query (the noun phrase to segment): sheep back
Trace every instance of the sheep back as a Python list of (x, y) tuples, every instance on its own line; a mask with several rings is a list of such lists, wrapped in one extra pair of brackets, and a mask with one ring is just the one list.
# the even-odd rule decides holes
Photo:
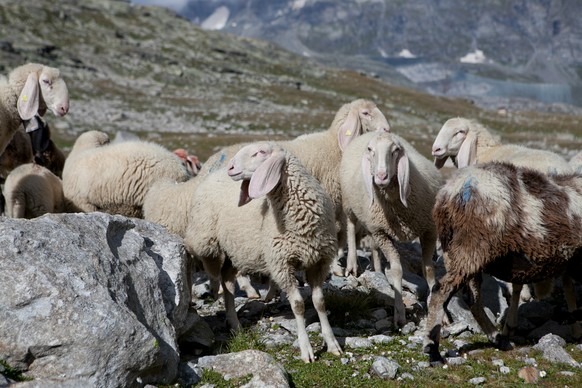
[(154, 183), (147, 193), (144, 199), (143, 210), (143, 219), (165, 226), (171, 232), (184, 237), (189, 220), (191, 199), (200, 180), (197, 178), (192, 178), (184, 182), (177, 182), (173, 180), (167, 179), (160, 180)]
[(130, 141), (122, 143), (108, 144), (94, 148), (85, 148), (81, 150), (75, 145), (65, 163), (63, 171), (63, 185), (65, 197), (84, 211), (101, 211), (133, 217), (142, 217), (142, 208), (145, 196), (151, 185), (159, 179), (166, 178), (180, 182), (187, 180), (190, 176), (178, 157), (171, 152), (158, 144), (140, 141)]
[(58, 213), (64, 211), (64, 200), (61, 180), (49, 170), (42, 166), (33, 163), (29, 163), (18, 166), (10, 173), (6, 179), (4, 190), (6, 201), (6, 214), (8, 217), (23, 218), (35, 218), (47, 213)]

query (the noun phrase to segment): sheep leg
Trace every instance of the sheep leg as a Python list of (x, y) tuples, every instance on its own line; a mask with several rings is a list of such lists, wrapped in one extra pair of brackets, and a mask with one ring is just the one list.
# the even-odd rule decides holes
[(234, 298), (236, 277), (236, 270), (231, 266), (225, 263), (221, 271), (221, 279), (223, 291), (223, 295), (226, 313), (226, 318), (229, 325), (232, 330), (237, 331), (241, 329), (242, 327), (236, 313)]
[(403, 272), (399, 253), (390, 239), (390, 237), (377, 235), (374, 235), (374, 240), (390, 263), (390, 270), (386, 270), (386, 276), (391, 278), (395, 294), (394, 298), (395, 302), (394, 309), (394, 322), (395, 326), (399, 327), (403, 326), (406, 322), (405, 308), (402, 295), (402, 280)]
[(377, 272), (382, 272), (381, 258), (380, 253), (377, 247), (372, 247), (371, 251), (372, 253), (372, 262), (374, 267), (374, 271)]
[(269, 271), (271, 278), (286, 294), (296, 320), (298, 340), (302, 360), (307, 363), (315, 361), (315, 357), (306, 330), (304, 314), (305, 308), (303, 299), (298, 288), (298, 283), (295, 274), (295, 269), (288, 264), (289, 259), (285, 257), (286, 266), (282, 268), (277, 266), (281, 264), (281, 260), (272, 260), (267, 264), (271, 264)]
[(433, 257), (435, 253), (436, 249), (436, 237), (432, 232), (427, 236), (423, 236), (420, 240), (421, 245), (422, 249), (422, 258), (423, 268), (422, 266), (423, 275), (428, 284), (430, 291), (435, 284), (436, 280), (434, 267), (433, 262)]
[(342, 354), (341, 348), (333, 333), (333, 331), (329, 322), (325, 305), (322, 285), (325, 279), (323, 276), (325, 273), (321, 267), (316, 267), (306, 271), (307, 279), (312, 291), (312, 298), (313, 304), (318, 314), (321, 326), (322, 335), (327, 345), (327, 351), (338, 356)]
[(509, 306), (507, 315), (504, 326), (502, 332), (504, 336), (508, 337), (513, 334), (518, 323), (518, 309), (520, 301), (522, 297), (523, 292), (522, 291), (523, 285), (514, 283), (512, 286), (512, 292)]
[(305, 308), (303, 300), (295, 282), (291, 282), (289, 286), (285, 290), (286, 293), (296, 320), (298, 340), (301, 354), (301, 359), (307, 363), (315, 361), (315, 357), (306, 331), (304, 313)]
[(259, 293), (256, 290), (252, 285), (249, 276), (240, 274), (236, 276), (236, 280), (241, 290), (244, 291), (249, 299), (259, 299), (260, 297)]
[[(577, 307), (575, 290), (573, 280), (569, 275), (564, 274), (562, 277), (562, 284), (567, 305), (568, 309), (570, 313), (576, 310)], [(574, 338), (579, 339), (582, 335), (582, 328), (580, 322), (574, 322), (572, 326), (572, 334)]]
[(439, 349), (441, 330), (445, 313), (445, 309), (449, 302), (453, 294), (457, 292), (463, 283), (464, 279), (459, 276), (454, 276), (449, 272), (442, 277), (441, 282), (436, 282), (431, 291), (431, 297), (429, 303), (425, 337), (423, 341), (423, 351), (429, 355), (429, 362), (433, 365), (443, 364), (444, 360), (440, 354)]
[(274, 299), (274, 298), (277, 294), (279, 290), (279, 288), (276, 283), (272, 280), (270, 278), (269, 283), (269, 287), (266, 295), (264, 299), (265, 302), (269, 302)]
[(356, 232), (355, 223), (352, 219), (348, 217), (346, 229), (347, 229), (347, 243), (348, 247), (347, 260), (345, 275), (347, 276), (351, 275), (356, 276), (358, 275), (357, 248), (356, 237)]
[[(469, 289), (472, 300), (471, 306), (470, 308), (473, 315), (480, 326), (493, 344), (498, 348), (502, 350), (508, 350), (512, 348), (507, 337), (503, 335), (499, 332), (486, 314), (481, 296), (482, 273), (479, 273), (469, 280)], [(517, 293), (518, 297), (519, 293)]]

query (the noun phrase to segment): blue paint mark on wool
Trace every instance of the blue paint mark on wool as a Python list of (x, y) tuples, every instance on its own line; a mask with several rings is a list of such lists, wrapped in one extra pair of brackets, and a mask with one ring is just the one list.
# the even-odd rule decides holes
[(474, 181), (473, 177), (469, 177), (465, 182), (462, 189), (461, 194), (462, 199), (463, 203), (466, 203), (471, 200), (473, 187), (474, 185)]
[(223, 151), (222, 151), (218, 160), (214, 162), (210, 168), (209, 169), (209, 173), (211, 173), (221, 168), (224, 163), (226, 159), (226, 153)]

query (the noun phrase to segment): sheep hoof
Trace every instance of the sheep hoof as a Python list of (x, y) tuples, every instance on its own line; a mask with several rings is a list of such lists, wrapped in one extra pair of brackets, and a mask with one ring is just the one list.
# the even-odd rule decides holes
[(423, 350), (429, 357), (429, 362), (432, 367), (436, 367), (441, 366), (445, 364), (445, 360), (444, 359), (440, 354), (438, 350), (438, 346), (434, 344), (430, 344), (425, 346)]
[(508, 336), (500, 335), (499, 334), (493, 342), (496, 348), (503, 351), (512, 350), (513, 348)]

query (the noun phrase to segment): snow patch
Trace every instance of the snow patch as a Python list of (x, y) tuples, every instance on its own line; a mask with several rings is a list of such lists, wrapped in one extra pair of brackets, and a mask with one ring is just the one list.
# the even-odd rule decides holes
[(228, 20), (230, 13), (228, 8), (224, 6), (220, 6), (207, 18), (200, 25), (202, 29), (209, 30), (220, 30), (224, 28)]
[(416, 57), (412, 52), (407, 49), (402, 49), (398, 54), (399, 57), (406, 58), (416, 58)]
[(383, 58), (387, 58), (388, 56), (388, 55), (383, 49), (379, 48), (378, 49), (378, 50), (380, 54)]
[(482, 50), (480, 50), (476, 49), (474, 52), (466, 54), (466, 55), (460, 58), (460, 62), (465, 63), (484, 63), (488, 60), (487, 59)]
[(294, 11), (302, 9), (305, 6), (306, 0), (296, 0), (292, 3), (291, 7)]

